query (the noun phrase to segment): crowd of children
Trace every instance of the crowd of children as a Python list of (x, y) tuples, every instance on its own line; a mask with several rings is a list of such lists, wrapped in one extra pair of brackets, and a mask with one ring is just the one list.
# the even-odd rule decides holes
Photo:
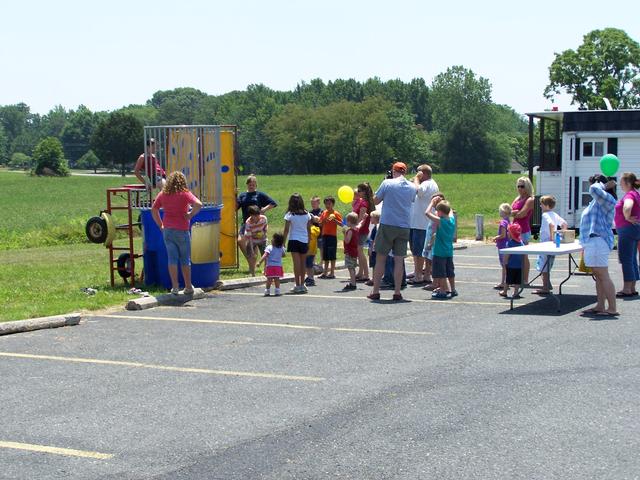
[[(522, 238), (522, 230), (520, 224), (508, 221), (512, 215), (512, 209), (509, 204), (504, 203), (499, 206), (500, 221), (498, 228), (498, 235), (492, 238), (498, 249), (499, 262), (502, 268), (501, 282), (495, 286), (501, 296), (508, 297), (510, 288), (514, 288), (512, 296), (518, 298), (523, 282), (524, 255), (512, 255), (500, 253), (501, 249), (521, 246), (525, 244)], [(540, 208), (542, 212), (540, 235), (540, 242), (554, 241), (555, 233), (558, 229), (567, 229), (567, 222), (554, 211), (556, 200), (551, 194), (540, 197)], [(542, 288), (536, 289), (533, 293), (540, 295), (547, 295), (551, 293), (553, 287), (550, 281), (550, 273), (553, 265), (554, 255), (539, 255), (536, 263), (536, 267), (542, 277)]]
[[(357, 281), (372, 285), (368, 272), (376, 267), (375, 239), (380, 218), (380, 211), (375, 209), (373, 193), (368, 183), (362, 183), (354, 192), (353, 211), (344, 216), (335, 209), (336, 201), (332, 195), (323, 199), (324, 209), (320, 209), (320, 197), (314, 195), (310, 200), (312, 209), (307, 211), (302, 197), (298, 194), (291, 195), (285, 217), (284, 232), (272, 235), (271, 244), (267, 246), (268, 221), (258, 208), (249, 208), (249, 217), (244, 225), (250, 273), (255, 276), (255, 267), (265, 264), (264, 274), (266, 278), (265, 296), (271, 296), (271, 285), (275, 283), (275, 296), (280, 295), (280, 280), (283, 276), (282, 259), (287, 251), (292, 256), (295, 284), (290, 293), (306, 293), (308, 288), (316, 285), (316, 274), (322, 279), (334, 279), (338, 249), (339, 226), (342, 232), (345, 266), (349, 273), (349, 281), (341, 291), (357, 290)], [(453, 247), (456, 226), (452, 208), (441, 191), (432, 195), (425, 214), (429, 221), (422, 255), (424, 262), (422, 277), (423, 289), (430, 291), (433, 299), (448, 299), (458, 295), (455, 285), (455, 271), (453, 259)], [(500, 254), (501, 249), (524, 245), (520, 224), (511, 221), (512, 207), (504, 202), (498, 209), (500, 217), (497, 234), (493, 239), (499, 251), (498, 257), (501, 268), (500, 282), (495, 286), (501, 296), (507, 297), (511, 287), (515, 298), (520, 293), (523, 280), (523, 255)], [(555, 230), (567, 227), (566, 221), (553, 211), (556, 202), (552, 196), (544, 196), (539, 199), (542, 216), (540, 238), (542, 242), (554, 240)], [(540, 255), (535, 266), (542, 276), (542, 287), (533, 292), (544, 296), (551, 292), (550, 272), (553, 265), (553, 256)], [(391, 251), (386, 259), (383, 285), (394, 288), (394, 257)], [(368, 246), (368, 257), (363, 251)], [(402, 286), (406, 284), (405, 274)]]

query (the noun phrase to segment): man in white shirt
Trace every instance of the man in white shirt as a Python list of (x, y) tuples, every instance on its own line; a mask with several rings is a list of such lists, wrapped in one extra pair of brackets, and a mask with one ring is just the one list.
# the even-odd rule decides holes
[[(413, 280), (412, 278), (407, 283), (416, 284), (430, 283), (430, 260), (423, 256), (423, 251), (427, 232), (431, 223), (425, 214), (425, 212), (430, 203), (432, 197), (439, 189), (437, 184), (432, 178), (432, 169), (428, 164), (422, 164), (417, 169), (417, 174), (412, 180), (416, 188), (416, 196), (412, 205), (410, 228), (410, 248), (413, 256), (414, 264)], [(422, 270), (426, 270), (424, 276)]]

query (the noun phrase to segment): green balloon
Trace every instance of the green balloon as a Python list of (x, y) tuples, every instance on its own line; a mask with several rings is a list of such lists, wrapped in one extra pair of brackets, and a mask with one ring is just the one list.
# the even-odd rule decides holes
[(606, 154), (601, 158), (600, 163), (600, 168), (602, 173), (606, 176), (613, 176), (618, 170), (620, 166), (620, 162), (616, 155), (612, 154)]

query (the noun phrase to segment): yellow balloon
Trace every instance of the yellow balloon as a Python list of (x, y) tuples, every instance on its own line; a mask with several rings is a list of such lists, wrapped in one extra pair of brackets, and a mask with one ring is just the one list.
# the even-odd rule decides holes
[(354, 196), (354, 192), (352, 188), (350, 186), (344, 185), (345, 186), (341, 186), (338, 190), (338, 196), (339, 200), (343, 203), (351, 203), (353, 200)]
[(256, 234), (256, 238), (262, 238), (263, 236), (263, 232), (257, 232)]

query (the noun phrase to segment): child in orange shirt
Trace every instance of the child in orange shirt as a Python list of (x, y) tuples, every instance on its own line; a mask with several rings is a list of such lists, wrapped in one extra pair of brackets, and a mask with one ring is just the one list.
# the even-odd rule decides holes
[(320, 216), (320, 224), (322, 228), (322, 256), (324, 264), (323, 274), (319, 278), (328, 279), (335, 278), (335, 267), (337, 251), (337, 227), (342, 224), (342, 216), (338, 211), (334, 210), (335, 202), (335, 198), (331, 196), (327, 196), (324, 200), (325, 209)]

